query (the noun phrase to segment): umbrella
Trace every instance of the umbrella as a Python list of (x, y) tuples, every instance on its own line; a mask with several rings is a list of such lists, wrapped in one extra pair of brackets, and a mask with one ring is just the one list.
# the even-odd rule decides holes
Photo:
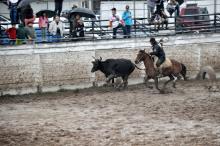
[(35, 0), (21, 0), (18, 5), (17, 8), (20, 8), (30, 4), (32, 2), (37, 1)]
[(81, 17), (94, 18), (95, 18), (95, 13), (91, 10), (87, 8), (76, 8), (70, 11), (70, 16), (73, 15), (77, 15), (77, 14), (81, 16)]
[(51, 10), (42, 10), (38, 12), (37, 11), (36, 16), (39, 17), (43, 15), (43, 13), (46, 13), (47, 17), (50, 17), (48, 18), (55, 16), (55, 12)]

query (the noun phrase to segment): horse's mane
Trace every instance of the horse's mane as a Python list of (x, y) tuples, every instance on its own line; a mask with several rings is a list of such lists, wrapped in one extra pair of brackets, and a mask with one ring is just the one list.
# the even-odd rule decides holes
[(151, 59), (154, 63), (154, 58), (148, 53), (144, 51), (146, 50), (140, 50), (140, 52), (144, 54), (148, 57), (150, 58), (148, 59)]

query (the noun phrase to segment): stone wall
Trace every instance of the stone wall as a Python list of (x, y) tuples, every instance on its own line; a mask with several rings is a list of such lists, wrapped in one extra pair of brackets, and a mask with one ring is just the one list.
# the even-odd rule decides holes
[[(92, 55), (98, 58), (101, 56), (104, 60), (108, 58), (126, 58), (134, 61), (137, 53), (139, 49), (146, 49), (146, 51), (150, 51), (149, 38), (139, 38), (135, 39), (107, 40), (103, 41), (63, 43), (57, 44), (42, 44), (31, 46), (26, 45), (11, 47), (0, 46), (0, 78), (1, 76), (0, 85), (0, 95), (11, 94), (22, 94), (40, 92), (56, 91), (62, 89), (71, 89), (91, 87), (93, 81), (104, 81), (104, 76), (99, 72), (91, 73), (92, 63)], [(188, 76), (192, 77), (196, 75), (201, 66), (209, 65), (213, 66), (216, 70), (220, 70), (220, 34), (209, 34), (205, 35), (181, 36), (173, 36), (165, 38), (164, 48), (169, 58), (175, 59), (185, 64), (188, 70)], [(142, 82), (144, 75), (144, 71), (135, 70), (129, 81), (137, 79)], [(143, 64), (140, 64), (140, 68), (144, 68)], [(159, 40), (161, 38), (155, 38)]]

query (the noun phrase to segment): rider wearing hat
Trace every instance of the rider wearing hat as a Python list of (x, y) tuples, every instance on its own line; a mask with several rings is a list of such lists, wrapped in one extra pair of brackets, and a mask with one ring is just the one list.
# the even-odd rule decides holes
[(163, 49), (155, 39), (156, 38), (150, 38), (150, 44), (151, 42), (153, 52), (150, 53), (150, 55), (154, 55), (158, 57), (158, 59), (156, 63), (157, 68), (159, 68), (162, 63), (164, 63), (165, 59), (165, 53)]

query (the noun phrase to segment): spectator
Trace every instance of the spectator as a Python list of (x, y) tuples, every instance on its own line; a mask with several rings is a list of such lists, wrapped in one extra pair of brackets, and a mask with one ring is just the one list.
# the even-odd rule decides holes
[(156, 11), (152, 17), (151, 19), (151, 23), (152, 21), (154, 25), (154, 29), (158, 31), (160, 29), (160, 25), (162, 22), (162, 20), (160, 14)]
[(16, 33), (17, 37), (17, 38), (16, 42), (17, 40), (16, 44), (19, 45), (26, 43), (24, 41), (26, 37), (26, 32), (23, 24), (19, 24), (19, 26)]
[(156, 10), (158, 13), (162, 10), (164, 10), (164, 0), (156, 0)]
[(41, 30), (42, 34), (41, 37), (42, 35), (42, 41), (46, 41), (48, 39), (46, 38), (48, 23), (48, 16), (47, 18), (46, 13), (43, 13), (42, 16), (39, 17), (39, 26)]
[(170, 1), (167, 6), (167, 8), (166, 8), (168, 12), (170, 14), (170, 18), (175, 11), (176, 11), (176, 16), (179, 16), (179, 3), (175, 0), (170, 0)]
[(52, 35), (55, 42), (59, 42), (61, 37), (63, 37), (63, 33), (64, 29), (63, 23), (60, 21), (60, 17), (58, 16), (59, 15), (55, 16), (54, 20), (50, 23), (49, 27), (49, 31)]
[(79, 18), (81, 18), (80, 15), (76, 15), (75, 20), (73, 24), (73, 28), (75, 32), (74, 33), (75, 37), (84, 37), (84, 24), (82, 20)]
[(28, 22), (26, 27), (25, 28), (26, 38), (28, 39), (27, 43), (29, 44), (33, 44), (36, 38), (35, 29), (33, 27), (33, 22), (29, 21), (31, 22)]
[(6, 32), (8, 35), (10, 40), (9, 43), (11, 45), (15, 45), (16, 41), (16, 24), (12, 24), (12, 27), (6, 30)]
[(131, 36), (130, 35), (131, 31), (131, 27), (133, 23), (132, 20), (132, 18), (131, 11), (129, 11), (129, 7), (127, 4), (125, 8), (126, 8), (126, 9), (123, 14), (122, 16), (122, 20), (123, 19), (125, 23), (126, 33), (126, 37), (130, 38)]
[(150, 24), (150, 19), (153, 15), (156, 3), (154, 2), (157, 0), (147, 0), (148, 16), (148, 21)]
[(109, 21), (110, 23), (110, 27), (113, 28), (113, 39), (116, 39), (116, 35), (117, 31), (118, 28), (122, 28), (123, 30), (124, 39), (126, 37), (125, 34), (126, 36), (126, 31), (124, 22), (120, 17), (120, 16), (116, 14), (116, 8), (112, 8), (111, 11), (112, 9), (112, 15)]
[(18, 20), (18, 15), (17, 8), (18, 0), (8, 0), (8, 3), (10, 11), (10, 15), (11, 23), (13, 24), (17, 24), (19, 19)]
[[(69, 36), (70, 34), (70, 38), (72, 38), (76, 37), (76, 30), (75, 26), (76, 20), (75, 21), (76, 17), (75, 15), (70, 15), (70, 13), (68, 17), (70, 24), (70, 28), (69, 32), (70, 30)], [(75, 5), (73, 5), (72, 10), (73, 10), (78, 7)]]
[(63, 0), (55, 0), (55, 11), (56, 15), (60, 16), (62, 9)]
[(165, 29), (168, 29), (168, 18), (166, 14), (162, 9), (160, 13), (161, 19), (162, 28), (164, 29), (164, 23), (165, 25)]
[(33, 13), (33, 9), (31, 7), (27, 7), (24, 11), (24, 22), (26, 27), (30, 21), (33, 25), (34, 23), (35, 17)]

